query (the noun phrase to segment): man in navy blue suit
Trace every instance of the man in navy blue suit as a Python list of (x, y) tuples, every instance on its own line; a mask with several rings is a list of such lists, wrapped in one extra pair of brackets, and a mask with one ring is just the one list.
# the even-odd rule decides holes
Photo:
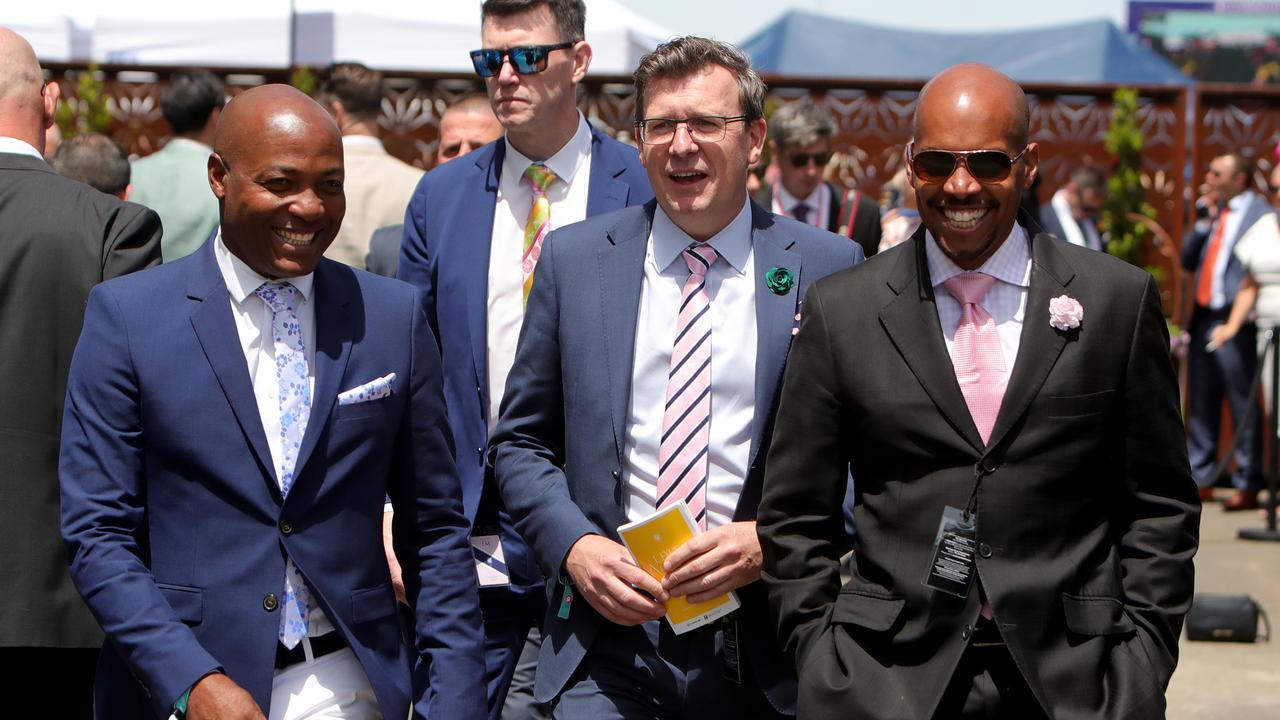
[[(293, 88), (274, 84), (247, 91), (228, 104), (219, 123), (208, 175), (222, 215), (219, 232), (191, 257), (94, 288), (71, 369), (61, 451), (62, 523), (75, 583), (107, 635), (96, 678), (96, 713), (99, 718), (183, 717), (192, 718), (407, 717), (480, 719), (484, 714), (480, 621), (468, 535), (441, 396), (439, 354), (415, 290), (322, 258), (345, 214), (340, 132), (323, 108)], [(402, 641), (391, 580), (382, 551), (380, 525), (387, 496), (396, 508), (396, 552), (409, 573), (407, 591), (414, 613), (416, 650)], [(432, 693), (411, 669), (429, 663)]]
[[(829, 232), (769, 213), (748, 200), (747, 168), (759, 159), (765, 139), (764, 85), (739, 50), (713, 40), (680, 37), (643, 58), (635, 75), (641, 157), (658, 199), (557, 230), (545, 246), (490, 452), (504, 501), (545, 576), (556, 581), (555, 603), (546, 613), (535, 691), (538, 702), (553, 702), (556, 718), (704, 717), (710, 707), (730, 717), (771, 718), (794, 713), (796, 679), (766, 621), (755, 520), (781, 372), (801, 311), (799, 299), (810, 282), (860, 261), (861, 247)], [(682, 499), (704, 531), (670, 555), (662, 583), (635, 566), (616, 529)], [(703, 600), (736, 590), (743, 606), (732, 617), (677, 635), (664, 619), (664, 602), (674, 595)]]
[(502, 139), (432, 171), (421, 182), (406, 212), (403, 246), (397, 275), (422, 289), (427, 317), (440, 340), (449, 423), (458, 452), (458, 466), (467, 517), (473, 522), (477, 553), (491, 565), (480, 573), (491, 718), (498, 718), (522, 647), (546, 604), (540, 573), (502, 506), (483, 454), (494, 424), (524, 316), (525, 301), (546, 232), (596, 215), (646, 201), (653, 196), (635, 150), (591, 128), (575, 104), (575, 90), (587, 72), (592, 50), (583, 38), (585, 10), (582, 0), (489, 0), (482, 5), (482, 48), (471, 54), (477, 73), (485, 79), (489, 100), (506, 133)]

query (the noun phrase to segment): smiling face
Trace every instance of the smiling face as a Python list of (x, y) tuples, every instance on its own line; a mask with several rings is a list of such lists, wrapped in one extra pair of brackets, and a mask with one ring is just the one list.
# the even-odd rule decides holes
[(929, 150), (965, 151), (978, 150), (998, 150), (1013, 158), (1026, 150), (1006, 178), (998, 182), (978, 182), (960, 162), (944, 182), (929, 182), (918, 176), (908, 164), (908, 176), (915, 191), (921, 219), (945, 254), (958, 266), (967, 270), (977, 269), (999, 248), (1014, 226), (1022, 192), (1034, 179), (1039, 156), (1035, 143), (1026, 144), (1025, 99), (1017, 85), (1003, 75), (983, 66), (967, 65), (946, 70), (926, 87), (919, 100), (913, 153)]
[[(571, 48), (551, 51), (548, 55), (546, 69), (541, 72), (525, 75), (517, 74), (508, 58), (504, 60), (502, 68), (496, 75), (485, 79), (486, 88), (494, 113), (503, 127), (518, 141), (525, 137), (532, 146), (539, 146), (539, 136), (551, 136), (559, 141), (558, 148), (577, 127), (576, 86), (585, 76), (591, 55), (590, 46), (584, 42), (578, 42)], [(524, 12), (508, 16), (487, 16), (482, 21), (481, 43), (484, 49), (508, 50), (514, 47), (537, 45), (553, 45), (563, 41), (549, 5), (544, 3)]]
[[(641, 159), (660, 206), (678, 226), (696, 240), (706, 240), (728, 225), (746, 203), (747, 168), (759, 161), (767, 129), (762, 118), (751, 122), (736, 121), (727, 124), (725, 137), (718, 142), (695, 142), (685, 124), (679, 125), (671, 142), (663, 145), (642, 144)], [(738, 85), (733, 73), (720, 65), (712, 65), (686, 77), (653, 79), (645, 93), (644, 117), (682, 119), (707, 116), (735, 117), (742, 114)]]
[(246, 97), (247, 91), (229, 105), (220, 125), (215, 153), (209, 160), (210, 185), (221, 204), (221, 235), (228, 249), (257, 273), (271, 279), (302, 276), (312, 272), (337, 233), (345, 212), (342, 145), (337, 127), (322, 108), (304, 95), (280, 91)]

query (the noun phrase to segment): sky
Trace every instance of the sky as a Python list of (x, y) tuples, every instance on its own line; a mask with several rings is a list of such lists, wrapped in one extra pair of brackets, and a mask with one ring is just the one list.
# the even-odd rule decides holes
[(840, 17), (868, 23), (935, 31), (973, 31), (1018, 29), (1062, 24), (1067, 22), (1107, 18), (1123, 29), (1127, 20), (1127, 2), (1123, 0), (1056, 0), (1052, 2), (1030, 2), (1026, 0), (896, 0), (703, 0), (619, 0), (622, 4), (679, 35), (688, 34), (709, 36), (737, 44), (790, 9)]

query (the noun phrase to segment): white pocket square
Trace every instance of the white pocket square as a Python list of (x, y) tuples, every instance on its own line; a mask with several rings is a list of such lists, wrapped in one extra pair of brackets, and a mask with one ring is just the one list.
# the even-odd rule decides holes
[(361, 385), (342, 392), (338, 396), (338, 404), (342, 406), (370, 401), (391, 395), (391, 385), (397, 374), (393, 372), (387, 375), (370, 381)]

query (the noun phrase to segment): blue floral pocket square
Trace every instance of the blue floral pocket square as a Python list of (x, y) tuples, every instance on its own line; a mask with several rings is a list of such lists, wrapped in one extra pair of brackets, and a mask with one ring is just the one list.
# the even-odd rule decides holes
[(392, 372), (387, 375), (370, 381), (361, 385), (342, 392), (338, 396), (338, 405), (342, 406), (371, 401), (392, 395), (391, 386), (396, 377), (396, 373)]

